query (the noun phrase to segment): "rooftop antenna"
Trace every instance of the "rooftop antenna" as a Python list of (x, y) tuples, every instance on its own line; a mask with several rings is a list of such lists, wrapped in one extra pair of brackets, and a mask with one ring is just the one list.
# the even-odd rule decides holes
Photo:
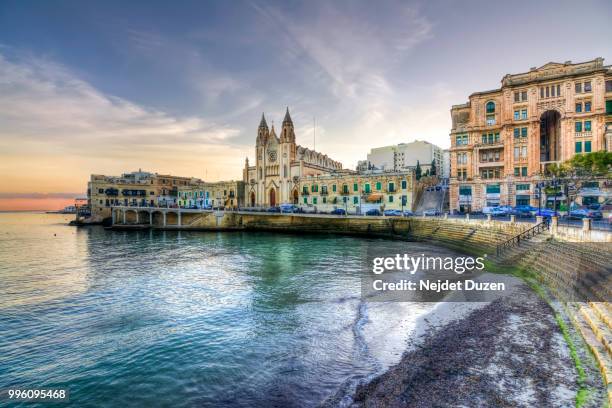
[(316, 151), (316, 125), (315, 118), (313, 115), (313, 150)]

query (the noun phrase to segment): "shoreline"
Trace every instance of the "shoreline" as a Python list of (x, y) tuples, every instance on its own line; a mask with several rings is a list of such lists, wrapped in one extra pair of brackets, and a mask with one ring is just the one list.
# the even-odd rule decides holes
[[(350, 400), (335, 394), (322, 403), (320, 407), (419, 407), (442, 406), (557, 407), (574, 406), (579, 387), (577, 373), (570, 355), (570, 351), (555, 317), (555, 310), (523, 281), (515, 277), (507, 276), (512, 293), (490, 302), (468, 303), (451, 303), (442, 301), (421, 318), (399, 362), (371, 380), (358, 384)], [(588, 381), (591, 397), (585, 407), (599, 407), (605, 399), (596, 368), (590, 367)]]

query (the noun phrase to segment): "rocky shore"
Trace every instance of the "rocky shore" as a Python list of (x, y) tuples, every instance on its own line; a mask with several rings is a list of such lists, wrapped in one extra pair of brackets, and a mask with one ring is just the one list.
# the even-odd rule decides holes
[[(477, 308), (464, 317), (439, 327), (431, 326), (423, 338), (411, 345), (398, 364), (368, 383), (358, 386), (351, 402), (330, 399), (322, 406), (384, 407), (574, 407), (579, 386), (577, 370), (552, 308), (527, 285), (517, 280), (510, 294)], [(586, 406), (600, 406), (603, 397), (601, 379), (594, 368), (584, 385), (591, 390)], [(446, 303), (446, 307), (454, 308), (452, 303)]]

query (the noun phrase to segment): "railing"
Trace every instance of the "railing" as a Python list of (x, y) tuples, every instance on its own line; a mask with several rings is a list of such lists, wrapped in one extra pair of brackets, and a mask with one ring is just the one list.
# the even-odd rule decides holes
[(515, 246), (519, 246), (521, 241), (529, 239), (539, 234), (540, 233), (549, 229), (549, 220), (544, 217), (543, 221), (528, 229), (513, 237), (502, 243), (497, 245), (496, 250), (497, 257), (499, 256), (507, 249)]

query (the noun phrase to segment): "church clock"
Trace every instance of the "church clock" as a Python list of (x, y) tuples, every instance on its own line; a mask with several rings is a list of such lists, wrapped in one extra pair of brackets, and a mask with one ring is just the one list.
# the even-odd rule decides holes
[(269, 151), (268, 152), (268, 157), (270, 162), (275, 162), (277, 158), (277, 152), (273, 150)]

